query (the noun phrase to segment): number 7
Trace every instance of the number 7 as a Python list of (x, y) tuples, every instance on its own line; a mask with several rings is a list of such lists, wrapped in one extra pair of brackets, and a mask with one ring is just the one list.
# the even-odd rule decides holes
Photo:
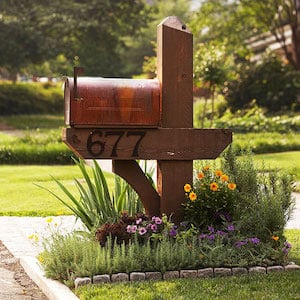
[(118, 136), (118, 137), (115, 142), (112, 149), (111, 155), (112, 157), (116, 157), (118, 156), (117, 153), (117, 147), (120, 140), (124, 134), (124, 131), (109, 131), (105, 133), (105, 137), (110, 136)]
[(128, 131), (127, 133), (127, 137), (134, 136), (138, 136), (140, 137), (137, 141), (134, 148), (132, 153), (132, 157), (137, 157), (139, 156), (138, 151), (139, 145), (144, 136), (145, 136), (146, 132), (144, 131)]

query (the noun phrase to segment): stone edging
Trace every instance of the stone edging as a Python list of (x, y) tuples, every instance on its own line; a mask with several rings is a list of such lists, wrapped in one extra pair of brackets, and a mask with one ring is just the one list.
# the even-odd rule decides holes
[(76, 288), (93, 283), (94, 284), (108, 283), (125, 282), (131, 281), (132, 282), (150, 280), (165, 280), (183, 278), (207, 278), (214, 277), (238, 275), (259, 273), (266, 274), (274, 272), (287, 271), (293, 271), (297, 270), (300, 271), (300, 266), (293, 263), (291, 263), (285, 266), (272, 266), (264, 267), (258, 266), (246, 268), (244, 267), (222, 268), (207, 268), (195, 270), (168, 271), (163, 274), (160, 272), (142, 272), (122, 273), (98, 275), (93, 276), (93, 281), (91, 278), (87, 277), (76, 278), (74, 282)]

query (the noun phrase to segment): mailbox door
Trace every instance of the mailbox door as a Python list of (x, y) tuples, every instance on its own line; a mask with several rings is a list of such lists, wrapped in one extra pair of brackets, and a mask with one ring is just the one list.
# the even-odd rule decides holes
[(159, 81), (155, 79), (145, 79), (141, 80), (127, 79), (115, 79), (97, 78), (79, 77), (77, 81), (76, 91), (74, 93), (74, 82), (72, 78), (67, 79), (65, 85), (65, 118), (66, 124), (75, 127), (112, 127), (129, 126), (159, 127), (161, 119), (160, 86)]

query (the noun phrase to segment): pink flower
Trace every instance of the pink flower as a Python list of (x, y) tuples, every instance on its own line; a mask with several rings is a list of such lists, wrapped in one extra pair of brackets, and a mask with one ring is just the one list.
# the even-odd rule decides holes
[(162, 219), (158, 217), (154, 217), (156, 218), (154, 220), (155, 224), (159, 225), (162, 224)]
[(139, 234), (142, 235), (144, 235), (147, 231), (148, 230), (144, 227), (141, 227), (139, 230)]
[(134, 233), (137, 231), (137, 226), (136, 225), (132, 225), (131, 228), (131, 232)]
[(140, 217), (137, 221), (136, 219), (136, 224), (138, 225), (142, 223), (142, 219)]
[(152, 224), (151, 226), (151, 230), (154, 232), (158, 231), (157, 230), (157, 225), (156, 224)]

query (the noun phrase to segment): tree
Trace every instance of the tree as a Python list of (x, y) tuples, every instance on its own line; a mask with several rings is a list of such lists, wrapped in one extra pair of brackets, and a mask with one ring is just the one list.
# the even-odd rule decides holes
[[(244, 7), (248, 7), (252, 12), (252, 16), (257, 23), (258, 26), (266, 31), (270, 31), (280, 45), (288, 62), (296, 69), (300, 71), (300, 0), (269, 0), (261, 1), (241, 0), (241, 5)], [(287, 29), (288, 28), (292, 31), (291, 47), (288, 46)]]
[(112, 1), (96, 0), (71, 1), (67, 0), (0, 0), (0, 39), (5, 42), (0, 43), (0, 66), (4, 66), (14, 73), (30, 64), (41, 63), (48, 60), (54, 59), (59, 55), (65, 56), (71, 65), (75, 57), (79, 57), (81, 63), (86, 66), (87, 75), (116, 76), (123, 75), (124, 66), (121, 62), (120, 56), (125, 46), (124, 36), (133, 36), (138, 33), (140, 28), (148, 23), (148, 17), (145, 11), (145, 4), (143, 0), (116, 0)]

